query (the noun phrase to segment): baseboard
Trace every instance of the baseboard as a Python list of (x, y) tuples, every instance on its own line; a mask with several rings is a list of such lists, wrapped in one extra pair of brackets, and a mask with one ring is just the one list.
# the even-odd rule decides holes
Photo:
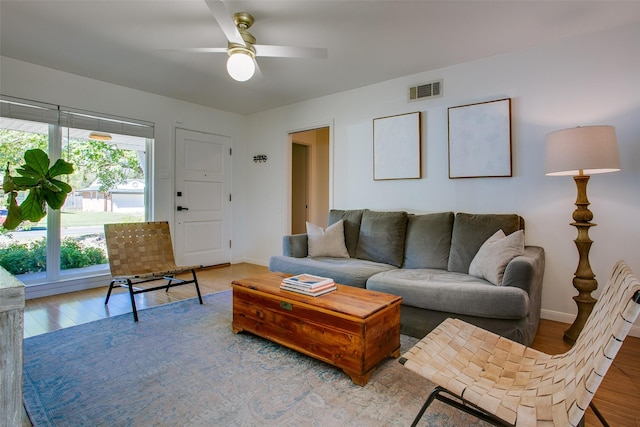
[(108, 286), (111, 279), (110, 273), (97, 276), (71, 279), (53, 283), (46, 283), (29, 285), (25, 286), (25, 300), (31, 299), (55, 295), (100, 287)]
[(243, 260), (235, 260), (231, 263), (241, 263), (241, 262), (253, 264), (268, 267), (268, 261), (265, 262), (264, 260), (260, 259), (246, 258), (241, 259)]
[[(548, 320), (557, 321), (557, 322), (566, 323), (568, 328), (572, 324), (575, 318), (575, 315), (549, 310), (542, 309), (541, 312), (541, 318)], [(640, 337), (640, 326), (636, 325), (632, 326), (630, 330), (629, 335), (635, 337)]]

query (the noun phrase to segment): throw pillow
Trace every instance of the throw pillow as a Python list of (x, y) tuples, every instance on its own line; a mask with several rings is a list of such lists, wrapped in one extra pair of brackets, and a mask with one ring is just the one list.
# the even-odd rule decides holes
[(402, 265), (404, 258), (405, 241), (408, 218), (407, 213), (402, 211), (386, 212), (365, 210), (363, 214), (362, 219), (356, 254), (356, 258), (371, 261), (388, 264), (398, 267)]
[(418, 215), (409, 215), (408, 220), (406, 238), (405, 255), (403, 267), (410, 269), (420, 269), (429, 268), (447, 270), (448, 262), (454, 218), (453, 212), (443, 212)]
[(507, 236), (501, 228), (484, 242), (471, 262), (469, 269), (469, 274), (478, 277), (482, 278), (498, 286), (501, 286), (505, 270), (508, 263), (517, 256), (524, 254), (524, 233), (521, 229)]
[(325, 229), (306, 221), (306, 226), (308, 238), (308, 257), (326, 257), (349, 258), (349, 254), (346, 248), (344, 233), (344, 221), (340, 220)]
[(349, 253), (350, 257), (355, 257), (358, 244), (360, 226), (364, 210), (341, 210), (333, 209), (329, 211), (328, 224), (329, 226), (340, 220), (344, 220), (344, 226), (345, 244)]
[(452, 272), (469, 273), (469, 267), (471, 262), (481, 246), (488, 238), (498, 230), (502, 229), (507, 236), (519, 229), (524, 229), (523, 219), (515, 214), (470, 214), (461, 212), (456, 214), (452, 233), (451, 246), (448, 263), (448, 271)]

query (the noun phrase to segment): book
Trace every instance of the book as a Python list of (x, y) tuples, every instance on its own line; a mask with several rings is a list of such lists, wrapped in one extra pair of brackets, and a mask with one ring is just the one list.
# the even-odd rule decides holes
[(280, 288), (287, 291), (298, 293), (309, 296), (319, 296), (333, 291), (337, 289), (338, 288), (334, 285), (329, 287), (330, 288), (323, 289), (319, 291), (312, 291), (300, 289), (298, 288), (290, 287), (286, 284), (282, 284)]
[(282, 279), (284, 283), (302, 286), (306, 288), (313, 288), (315, 287), (334, 283), (333, 279), (309, 274), (301, 274), (293, 276)]
[(281, 288), (293, 289), (305, 291), (314, 293), (330, 288), (334, 288), (336, 287), (335, 283), (329, 283), (311, 288), (303, 285), (286, 283), (284, 280), (281, 284)]

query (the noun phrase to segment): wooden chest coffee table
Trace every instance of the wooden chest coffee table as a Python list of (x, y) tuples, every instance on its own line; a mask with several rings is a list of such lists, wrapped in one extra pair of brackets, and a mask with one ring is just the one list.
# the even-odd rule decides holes
[(232, 282), (233, 296), (233, 333), (247, 331), (340, 368), (358, 385), (365, 385), (377, 364), (389, 357), (399, 358), (400, 348), (400, 311), (401, 297), (337, 284), (338, 290), (316, 297), (307, 296), (279, 289), (281, 280), (289, 275), (281, 273), (267, 273)]

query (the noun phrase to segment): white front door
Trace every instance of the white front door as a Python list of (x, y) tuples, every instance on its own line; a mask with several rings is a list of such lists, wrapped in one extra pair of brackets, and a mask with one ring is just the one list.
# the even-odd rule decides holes
[(176, 128), (175, 192), (175, 223), (174, 230), (176, 263), (180, 265), (201, 265), (208, 266), (229, 263), (231, 258), (230, 244), (231, 226), (230, 189), (231, 137), (216, 135)]

